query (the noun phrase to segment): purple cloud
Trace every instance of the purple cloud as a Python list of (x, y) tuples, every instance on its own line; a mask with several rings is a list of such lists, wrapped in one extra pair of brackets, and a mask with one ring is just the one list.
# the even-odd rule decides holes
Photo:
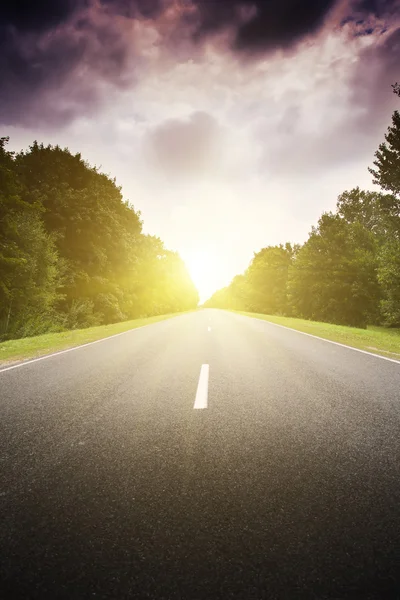
[[(171, 44), (179, 44), (179, 38), (187, 39), (190, 43), (185, 46), (186, 56), (177, 50), (177, 60), (188, 60), (196, 47), (220, 33), (228, 32), (231, 45), (219, 50), (251, 56), (279, 49), (289, 49), (308, 36), (315, 35), (325, 24), (339, 0), (309, 0), (306, 4), (293, 0), (77, 0), (3, 0), (0, 7), (0, 123), (8, 125), (29, 125), (40, 122), (42, 126), (68, 123), (77, 115), (93, 112), (107, 97), (106, 87), (124, 88), (132, 86), (137, 76), (137, 69), (144, 61), (135, 23), (152, 24), (158, 33), (157, 46), (172, 52)], [(371, 15), (381, 19), (393, 13), (397, 0), (357, 0), (350, 3), (346, 15), (342, 15), (342, 23), (355, 22), (355, 35), (372, 35), (374, 31), (368, 21)], [(171, 13), (176, 21), (171, 23)]]

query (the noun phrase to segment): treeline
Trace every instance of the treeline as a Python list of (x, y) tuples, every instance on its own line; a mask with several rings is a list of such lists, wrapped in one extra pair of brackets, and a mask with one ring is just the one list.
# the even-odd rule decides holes
[(16, 338), (51, 331), (83, 327), (191, 309), (197, 306), (198, 294), (179, 255), (166, 249), (159, 238), (143, 234), (140, 216), (123, 198), (114, 180), (87, 164), (79, 154), (73, 155), (66, 149), (34, 143), (26, 152), (14, 153), (7, 150), (8, 137), (0, 139), (0, 339)]
[[(323, 214), (303, 245), (290, 245), (268, 246), (256, 254), (244, 274), (236, 276), (228, 287), (218, 291), (206, 302), (205, 306), (289, 316), (360, 327), (372, 324), (400, 327), (400, 115), (397, 110), (393, 115), (392, 124), (375, 155), (374, 168), (369, 169), (382, 192), (363, 191), (358, 188), (343, 193), (338, 198), (336, 211)], [(393, 89), (400, 97), (400, 87), (396, 84)]]

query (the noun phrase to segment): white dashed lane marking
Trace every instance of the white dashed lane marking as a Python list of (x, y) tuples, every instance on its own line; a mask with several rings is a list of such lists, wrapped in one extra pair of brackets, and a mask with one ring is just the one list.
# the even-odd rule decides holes
[(208, 393), (209, 371), (209, 365), (204, 363), (201, 367), (198, 385), (196, 395), (194, 406), (193, 408), (196, 410), (201, 409), (206, 409), (208, 406)]

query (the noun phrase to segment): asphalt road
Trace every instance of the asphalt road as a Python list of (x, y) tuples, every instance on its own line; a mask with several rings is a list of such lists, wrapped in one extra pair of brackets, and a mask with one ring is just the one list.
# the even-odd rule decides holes
[[(221, 311), (206, 310), (165, 321), (77, 350), (0, 373), (0, 597), (39, 599), (153, 599), (162, 600), (293, 599), (400, 598), (400, 365), (335, 345), (260, 321)], [(207, 409), (194, 409), (201, 365), (209, 365)], [(206, 368), (197, 401), (205, 403)]]

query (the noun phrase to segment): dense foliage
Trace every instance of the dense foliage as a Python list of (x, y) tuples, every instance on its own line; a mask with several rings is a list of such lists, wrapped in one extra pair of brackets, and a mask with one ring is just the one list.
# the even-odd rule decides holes
[(196, 307), (199, 296), (180, 257), (175, 253), (165, 249), (160, 239), (142, 233), (140, 214), (124, 201), (115, 181), (83, 161), (80, 155), (72, 155), (68, 150), (34, 143), (27, 152), (16, 154), (7, 151), (7, 138), (0, 139), (0, 338), (20, 337), (50, 331), (81, 327), (185, 310)]
[[(229, 286), (215, 293), (204, 305), (211, 307), (228, 308), (260, 313), (296, 316), (304, 318), (361, 327), (371, 324), (382, 323), (391, 326), (400, 326), (400, 112), (394, 112), (391, 126), (375, 155), (374, 169), (369, 169), (384, 192), (361, 191), (358, 187), (339, 196), (335, 213), (324, 213), (310, 233), (308, 240), (301, 246), (282, 245), (266, 247), (256, 254), (244, 274), (235, 277)], [(394, 84), (394, 92), (400, 96), (400, 85)]]

